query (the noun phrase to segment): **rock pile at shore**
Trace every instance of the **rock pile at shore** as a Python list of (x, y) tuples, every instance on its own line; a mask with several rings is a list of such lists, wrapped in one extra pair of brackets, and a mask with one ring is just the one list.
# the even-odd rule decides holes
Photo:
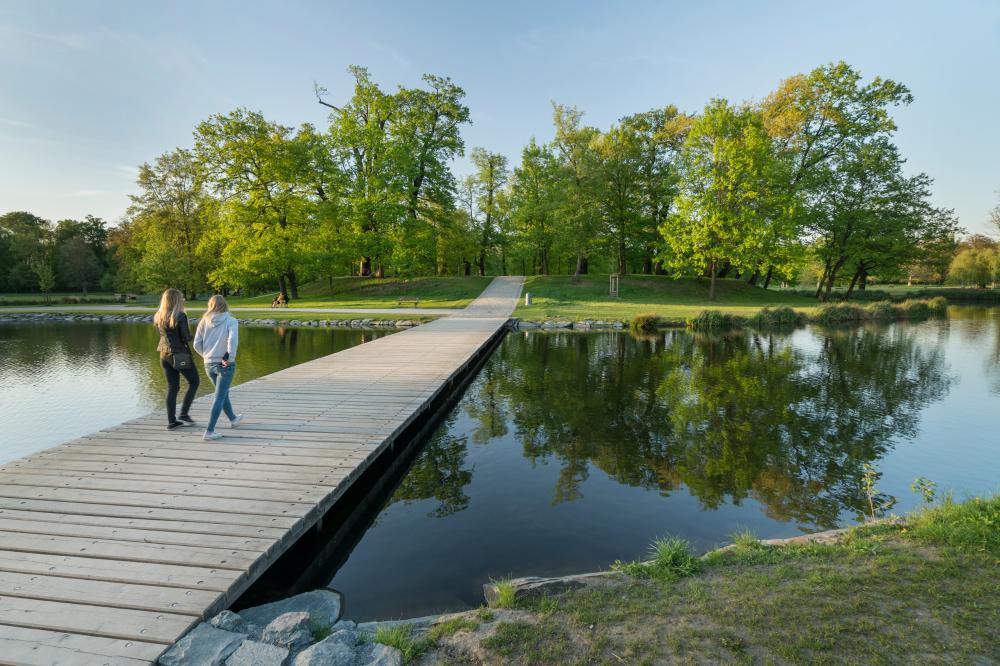
[[(237, 320), (241, 325), (262, 326), (271, 326), (350, 328), (408, 328), (417, 326), (419, 322), (405, 319), (395, 320), (366, 318), (362, 319), (302, 320), (283, 320), (272, 318), (238, 318)], [(0, 322), (113, 322), (146, 323), (152, 322), (152, 314), (118, 314), (28, 313), (0, 313)], [(190, 321), (194, 323), (198, 322), (198, 317), (191, 317)]]
[(237, 613), (227, 610), (200, 624), (167, 650), (159, 659), (161, 666), (298, 666), (401, 666), (402, 654), (395, 648), (375, 642), (375, 632), (348, 620), (340, 620), (341, 602), (339, 594), (328, 590), (315, 590), (279, 601), (243, 610)]

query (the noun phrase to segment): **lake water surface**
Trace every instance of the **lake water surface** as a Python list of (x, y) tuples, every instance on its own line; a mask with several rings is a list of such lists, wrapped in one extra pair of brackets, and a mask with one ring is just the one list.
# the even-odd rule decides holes
[(761, 537), (783, 537), (856, 522), (868, 506), (860, 483), (865, 462), (879, 470), (879, 502), (897, 513), (913, 509), (921, 500), (908, 488), (915, 477), (924, 476), (958, 495), (1000, 491), (1000, 309), (952, 308), (951, 319), (840, 329), (808, 328), (785, 333), (739, 332), (716, 337), (679, 331), (639, 339), (626, 332), (588, 334), (532, 332), (508, 335), (455, 407), (428, 440), (408, 474), (331, 582), (346, 594), (349, 616), (360, 619), (417, 616), (480, 605), (482, 583), (509, 576), (569, 574), (606, 568), (615, 561), (644, 557), (650, 540), (666, 534), (685, 536), (701, 551), (723, 542), (735, 531), (749, 528)]
[[(0, 323), (0, 464), (145, 414), (163, 406), (166, 384), (156, 350), (159, 335), (150, 323), (68, 322)], [(246, 327), (241, 327), (236, 384), (357, 345), (387, 333), (383, 331)], [(198, 395), (210, 393), (212, 387), (199, 364), (202, 380)]]
[[(326, 573), (346, 595), (349, 615), (358, 620), (422, 615), (480, 605), (482, 583), (509, 576), (565, 574), (606, 568), (615, 561), (642, 558), (651, 539), (668, 534), (686, 537), (701, 551), (727, 540), (734, 531), (749, 528), (762, 537), (779, 537), (853, 523), (866, 508), (860, 480), (866, 462), (879, 471), (880, 504), (903, 513), (921, 502), (909, 487), (914, 478), (924, 475), (957, 495), (1000, 491), (1000, 309), (952, 308), (949, 319), (837, 329), (815, 327), (775, 333), (738, 332), (714, 336), (675, 331), (639, 338), (628, 333), (514, 332), (504, 339), (459, 400), (423, 442), (414, 463), (347, 558)], [(0, 325), (0, 463), (157, 409), (165, 387), (155, 351), (156, 333), (149, 324), (74, 323)], [(357, 344), (382, 333), (358, 331), (244, 328), (236, 381), (249, 379)]]

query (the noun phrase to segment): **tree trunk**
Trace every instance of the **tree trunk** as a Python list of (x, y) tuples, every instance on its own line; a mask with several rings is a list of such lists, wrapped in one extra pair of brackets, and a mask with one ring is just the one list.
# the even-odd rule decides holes
[(287, 274), (289, 288), (293, 299), (298, 299), (299, 297), (297, 277), (294, 271), (290, 270)]
[(768, 270), (766, 274), (765, 279), (763, 286), (763, 289), (768, 289), (770, 281), (771, 281), (773, 273), (773, 266), (769, 266)]
[(481, 251), (478, 260), (477, 264), (478, 270), (478, 275), (482, 277), (486, 275), (485, 268), (485, 251)]
[(653, 273), (653, 265), (652, 256), (649, 252), (644, 256), (641, 271), (641, 272), (648, 275)]
[(577, 259), (574, 275), (580, 275), (587, 274), (588, 270), (588, 260), (583, 254), (578, 254)]
[(371, 256), (364, 256), (360, 259), (359, 272), (359, 276), (363, 277), (367, 277), (371, 275)]
[(710, 266), (710, 285), (708, 299), (710, 301), (715, 301), (716, 274), (717, 272), (716, 267), (716, 263), (717, 262), (713, 261)]
[(755, 287), (757, 283), (760, 276), (759, 270), (755, 270), (750, 276), (748, 280), (748, 284)]
[(376, 261), (374, 273), (374, 278), (382, 278), (385, 276), (384, 267), (380, 259)]
[(867, 286), (867, 276), (868, 278), (867, 270), (863, 267), (860, 269), (861, 273), (858, 288), (859, 291), (865, 291)]
[(462, 260), (463, 270), (463, 274), (466, 276), (471, 276), (471, 263), (467, 259), (463, 258)]
[(625, 243), (623, 237), (619, 237), (618, 244), (618, 274), (626, 274), (627, 270), (625, 252)]
[(859, 277), (863, 269), (858, 268), (852, 278), (845, 296), (845, 300), (849, 300), (850, 297), (857, 283)]

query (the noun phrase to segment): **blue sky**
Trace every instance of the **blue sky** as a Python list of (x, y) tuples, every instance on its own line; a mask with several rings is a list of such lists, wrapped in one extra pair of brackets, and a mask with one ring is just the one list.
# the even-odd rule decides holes
[(314, 80), (329, 88), (332, 101), (350, 96), (349, 64), (365, 65), (383, 86), (416, 85), (424, 72), (450, 76), (466, 90), (473, 123), (464, 132), (467, 145), (505, 152), (514, 162), (530, 136), (547, 141), (551, 135), (551, 100), (580, 106), (590, 124), (605, 128), (623, 115), (670, 103), (697, 112), (709, 98), (761, 99), (785, 77), (831, 61), (845, 59), (869, 77), (879, 75), (905, 82), (915, 95), (914, 105), (898, 112), (898, 141), (912, 171), (925, 171), (935, 179), (935, 203), (956, 209), (963, 225), (973, 232), (988, 230), (987, 213), (1000, 197), (1000, 1), (938, 2), (586, 2), (580, 1), (424, 2), (19, 2), (0, 0), (0, 212), (24, 208), (51, 220), (95, 214), (116, 221), (127, 207), (137, 165), (175, 147), (190, 145), (192, 128), (205, 117), (245, 105), (285, 124), (325, 124), (326, 114), (311, 93)]

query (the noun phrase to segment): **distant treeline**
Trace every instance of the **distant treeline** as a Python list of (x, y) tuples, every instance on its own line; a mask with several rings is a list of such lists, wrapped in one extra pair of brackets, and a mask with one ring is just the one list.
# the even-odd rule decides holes
[(342, 275), (452, 275), (520, 273), (654, 272), (711, 277), (737, 277), (765, 287), (775, 281), (812, 280), (824, 301), (836, 285), (863, 290), (870, 279), (943, 281), (958, 247), (959, 226), (951, 211), (931, 206), (929, 176), (907, 174), (894, 138), (892, 110), (913, 100), (905, 85), (877, 77), (867, 82), (847, 63), (834, 63), (787, 79), (760, 102), (736, 104), (713, 98), (700, 113), (687, 114), (670, 105), (626, 116), (606, 130), (588, 126), (578, 108), (553, 104), (554, 133), (549, 142), (529, 141), (513, 168), (505, 156), (480, 147), (470, 151), (473, 174), (457, 179), (450, 165), (466, 151), (461, 129), (471, 120), (462, 89), (448, 78), (427, 75), (420, 87), (384, 91), (362, 67), (351, 67), (355, 87), (349, 99), (335, 100), (317, 86), (317, 100), (331, 109), (328, 127), (286, 127), (244, 108), (211, 117), (196, 127), (192, 146), (171, 151), (140, 167), (137, 192), (123, 221), (111, 229), (95, 218), (49, 224), (23, 212), (0, 217), (0, 291), (99, 287), (119, 291), (156, 290), (171, 284), (191, 293), (214, 289), (275, 289), (295, 298), (302, 282)]

